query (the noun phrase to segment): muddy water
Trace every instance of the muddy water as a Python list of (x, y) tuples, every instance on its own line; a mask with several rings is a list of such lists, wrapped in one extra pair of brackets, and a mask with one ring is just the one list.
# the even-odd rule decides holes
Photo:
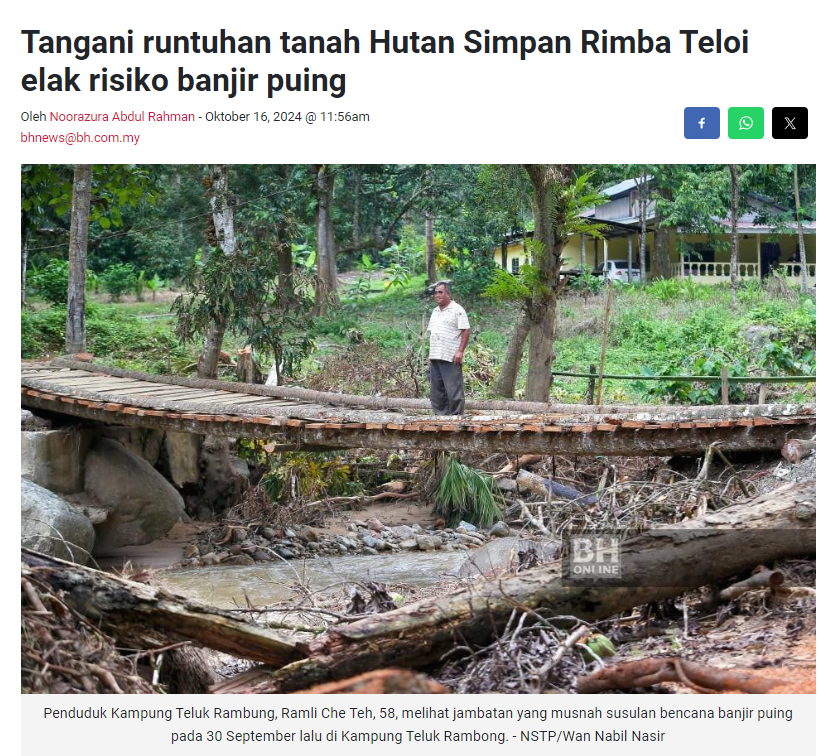
[(293, 587), (300, 575), (304, 585), (309, 585), (312, 590), (339, 590), (343, 583), (368, 580), (386, 583), (402, 583), (424, 586), (434, 584), (447, 579), (456, 580), (455, 575), (451, 575), (468, 557), (467, 552), (459, 551), (422, 552), (414, 551), (370, 556), (341, 556), (330, 559), (322, 558), (286, 563), (265, 563), (249, 566), (220, 566), (165, 570), (156, 574), (157, 581), (169, 591), (222, 608), (242, 607), (248, 605), (245, 596), (256, 606), (289, 600), (298, 596)]

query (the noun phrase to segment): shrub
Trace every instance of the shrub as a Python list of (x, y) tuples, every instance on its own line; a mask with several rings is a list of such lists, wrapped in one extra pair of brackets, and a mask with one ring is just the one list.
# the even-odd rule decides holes
[(106, 292), (110, 294), (112, 301), (118, 301), (125, 293), (136, 290), (137, 281), (137, 277), (133, 266), (129, 264), (119, 263), (108, 267), (100, 276), (103, 288)]
[(65, 260), (51, 259), (44, 268), (34, 271), (29, 275), (28, 279), (33, 288), (44, 300), (53, 305), (65, 304), (67, 300), (69, 273), (69, 262)]

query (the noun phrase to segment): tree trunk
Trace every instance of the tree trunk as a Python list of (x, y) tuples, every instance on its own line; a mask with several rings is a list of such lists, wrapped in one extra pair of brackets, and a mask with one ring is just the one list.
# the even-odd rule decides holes
[(26, 302), (27, 282), (27, 270), (28, 248), (28, 239), (25, 239), (22, 249), (21, 256), (21, 307), (25, 306)]
[(738, 271), (739, 265), (739, 247), (737, 229), (739, 218), (739, 193), (740, 193), (738, 172), (736, 164), (729, 164), (729, 168), (731, 177), (731, 245), (730, 276), (732, 296), (733, 301), (737, 302)]
[(85, 296), (89, 221), (91, 200), (92, 164), (77, 164), (74, 170), (72, 207), (69, 246), (69, 275), (67, 305), (67, 319), (65, 345), (65, 353), (70, 354), (84, 352), (86, 348), (85, 313)]
[(277, 248), (278, 260), (279, 280), (278, 289), (280, 297), (286, 300), (292, 300), (294, 296), (293, 270), (292, 247), (290, 240), (287, 235), (287, 225), (285, 221), (281, 220), (276, 225), (275, 241)]
[(339, 299), (338, 295), (337, 252), (332, 214), (334, 204), (335, 186), (335, 174), (327, 173), (327, 209), (328, 217), (326, 226), (327, 234), (327, 262), (326, 277), (330, 299), (333, 303), (338, 303)]
[[(234, 206), (231, 199), (229, 185), (229, 166), (225, 164), (209, 164), (208, 193), (211, 212), (210, 220), (214, 231), (214, 246), (227, 257), (236, 253), (236, 239), (234, 225)], [(219, 316), (211, 322), (209, 331), (205, 337), (198, 361), (197, 374), (198, 378), (215, 378), (226, 325)]]
[(572, 175), (572, 165), (551, 165), (527, 164), (525, 168), (533, 186), (535, 213), (534, 248), (534, 261), (538, 270), (538, 281), (527, 309), (527, 316), (530, 322), (530, 331), (528, 373), (526, 385), (526, 397), (528, 401), (547, 402), (553, 378), (552, 367), (555, 356), (553, 347), (555, 331), (555, 315), (561, 263), (561, 252), (566, 239), (557, 233), (564, 223), (567, 208), (563, 207), (562, 190)]
[[(658, 216), (655, 221), (654, 236), (654, 246), (651, 275), (653, 280), (660, 279), (668, 279), (672, 277), (670, 255), (670, 228), (662, 225), (662, 217)], [(670, 190), (666, 188), (660, 188), (659, 193), (663, 199), (668, 200), (672, 199), (672, 194)]]
[(352, 167), (354, 171), (353, 192), (352, 236), (352, 245), (355, 249), (361, 244), (361, 200), (362, 178), (362, 165), (357, 165)]
[(633, 237), (630, 233), (627, 237), (627, 247), (628, 269), (628, 280), (630, 284), (632, 281), (633, 259)]
[(808, 294), (808, 276), (807, 261), (804, 237), (802, 225), (800, 196), (799, 187), (799, 176), (798, 165), (794, 163), (793, 176), (793, 183), (795, 202), (795, 213), (799, 244), (799, 254), (801, 266), (801, 289), (803, 294)]
[(785, 558), (798, 558), (815, 554), (815, 483), (789, 484), (762, 496), (701, 518), (648, 531), (621, 544), (621, 587), (611, 587), (606, 579), (584, 582), (562, 577), (560, 562), (512, 576), (475, 585), (472, 590), (460, 590), (419, 601), (408, 606), (330, 629), (325, 635), (297, 648), (309, 658), (272, 674), (255, 692), (288, 692), (332, 679), (340, 679), (387, 666), (423, 669), (438, 662), (458, 643), (470, 647), (488, 644), (505, 625), (514, 608), (550, 609), (557, 615), (572, 615), (591, 622), (652, 602), (679, 595), (685, 591), (751, 571), (755, 565)]
[(432, 212), (428, 210), (425, 214), (425, 230), (426, 252), (426, 266), (428, 283), (435, 283), (437, 276), (435, 254), (434, 225), (434, 216)]
[(513, 400), (518, 371), (521, 364), (526, 340), (530, 329), (530, 321), (526, 314), (523, 310), (519, 315), (510, 337), (505, 357), (497, 379), (495, 390), (495, 394)]
[(289, 663), (301, 656), (292, 644), (285, 641), (272, 631), (249, 624), (224, 611), (170, 594), (162, 589), (123, 579), (105, 573), (21, 548), (22, 572), (46, 583), (54, 590), (62, 592), (62, 598), (68, 606), (115, 636), (121, 645), (143, 649), (164, 646), (172, 642), (190, 640), (204, 646), (237, 656), (280, 665)]
[(646, 264), (647, 242), (647, 213), (649, 202), (649, 186), (647, 172), (647, 166), (642, 166), (642, 175), (641, 180), (637, 182), (639, 193), (638, 202), (639, 208), (640, 234), (639, 256), (640, 258), (640, 281), (643, 286), (646, 282)]
[(581, 232), (580, 237), (580, 269), (584, 272), (586, 268), (586, 245), (585, 234)]
[(330, 242), (332, 235), (330, 212), (330, 184), (326, 166), (322, 164), (313, 164), (309, 167), (315, 173), (316, 211), (316, 285), (315, 312), (319, 315), (326, 315), (328, 301), (332, 294), (334, 283), (330, 279), (331, 264), (329, 258), (332, 253)]

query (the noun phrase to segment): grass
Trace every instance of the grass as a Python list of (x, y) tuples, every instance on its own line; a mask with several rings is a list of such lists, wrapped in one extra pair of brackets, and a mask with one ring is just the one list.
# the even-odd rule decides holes
[[(643, 288), (622, 286), (615, 289), (608, 335), (605, 369), (606, 374), (685, 373), (693, 358), (703, 354), (734, 363), (740, 361), (755, 374), (766, 368), (761, 351), (743, 337), (748, 326), (763, 325), (775, 329), (771, 338), (787, 347), (796, 359), (809, 359), (812, 370), (816, 331), (814, 301), (772, 292), (752, 284), (743, 290), (737, 303), (733, 305), (728, 287), (709, 287), (686, 281), (663, 281)], [(365, 297), (350, 298), (342, 286), (342, 305), (309, 327), (320, 348), (304, 364), (302, 381), (355, 342), (378, 344), (390, 361), (421, 345), (433, 302), (423, 294), (425, 281), (420, 275), (403, 288), (379, 289)], [(87, 315), (90, 349), (102, 362), (152, 372), (183, 372), (195, 362), (198, 344), (181, 345), (174, 336), (174, 320), (167, 317), (172, 294), (165, 291), (158, 301), (92, 302)], [(456, 297), (469, 313), (473, 331), (466, 357), (466, 389), (469, 397), (489, 399), (519, 309), (513, 304), (499, 304), (484, 298), (466, 300)], [(587, 298), (567, 291), (558, 303), (554, 370), (587, 373), (589, 364), (599, 365), (606, 291)], [(62, 352), (66, 310), (34, 301), (21, 315), (22, 357), (31, 358)], [(606, 379), (603, 396), (607, 402), (648, 402), (651, 385)], [(557, 377), (551, 390), (554, 401), (582, 402), (588, 380)], [(814, 400), (814, 386), (797, 385), (784, 396)], [(517, 397), (523, 396), (527, 363), (524, 359), (517, 383)], [(774, 374), (785, 374), (789, 366), (768, 370)], [(241, 346), (228, 340), (225, 349)]]

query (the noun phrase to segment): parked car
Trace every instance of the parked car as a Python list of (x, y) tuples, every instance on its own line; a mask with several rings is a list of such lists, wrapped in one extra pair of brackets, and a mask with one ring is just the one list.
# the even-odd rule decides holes
[(612, 280), (626, 282), (639, 282), (641, 279), (641, 273), (639, 268), (631, 268), (629, 278), (629, 266), (627, 260), (610, 260), (606, 263), (600, 263), (594, 271), (594, 275), (607, 281)]

